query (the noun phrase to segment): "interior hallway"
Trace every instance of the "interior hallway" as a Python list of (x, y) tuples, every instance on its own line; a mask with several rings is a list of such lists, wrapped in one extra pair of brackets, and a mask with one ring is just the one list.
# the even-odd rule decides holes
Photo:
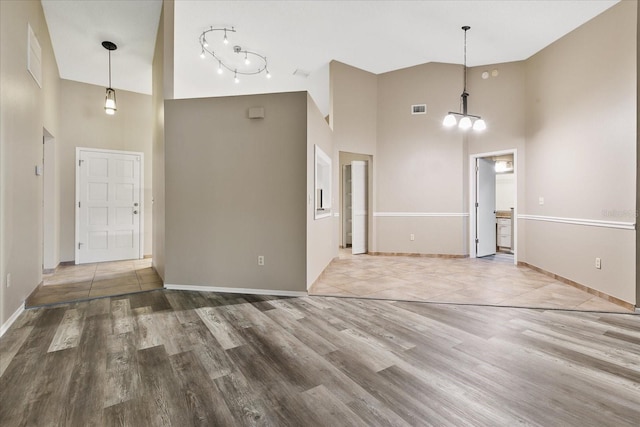
[(488, 259), (414, 257), (410, 256), (391, 256), (351, 255), (350, 249), (340, 249), (338, 260), (334, 260), (309, 290), (310, 295), (352, 297), (412, 301), (539, 308), (631, 313), (628, 309), (566, 284), (526, 267), (518, 267), (507, 261), (505, 256)]

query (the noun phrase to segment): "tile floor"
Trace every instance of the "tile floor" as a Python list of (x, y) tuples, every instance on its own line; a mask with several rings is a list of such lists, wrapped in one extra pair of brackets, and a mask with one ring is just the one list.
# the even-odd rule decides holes
[(43, 275), (43, 285), (26, 302), (26, 307), (31, 307), (57, 303), (89, 299), (99, 297), (120, 295), (162, 288), (163, 284), (161, 279), (153, 268), (151, 258), (146, 259), (75, 265), (60, 265), (54, 273)]
[[(339, 258), (333, 261), (310, 290), (311, 295), (337, 296), (395, 300), (561, 309), (630, 313), (627, 309), (527, 268), (514, 266), (511, 257), (502, 255), (487, 259), (453, 259), (395, 256), (351, 255), (349, 250), (341, 250)], [(30, 307), (132, 293), (163, 288), (163, 282), (151, 266), (151, 259), (144, 259), (79, 265), (61, 266), (53, 273), (44, 276), (44, 283), (37, 292), (28, 299), (26, 306)]]
[(333, 261), (308, 292), (312, 295), (339, 296), (399, 300), (522, 307), (562, 309), (630, 313), (627, 309), (601, 298), (558, 281), (526, 267), (513, 266), (513, 259), (507, 256), (500, 256), (490, 259), (453, 259), (401, 256), (351, 255), (349, 250), (341, 250), (339, 258)]

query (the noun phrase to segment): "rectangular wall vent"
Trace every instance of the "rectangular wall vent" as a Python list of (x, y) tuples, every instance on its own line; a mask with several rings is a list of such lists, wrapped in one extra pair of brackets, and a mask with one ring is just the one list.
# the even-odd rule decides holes
[(411, 108), (411, 112), (413, 115), (418, 114), (426, 114), (426, 104), (420, 104), (416, 105), (412, 105)]
[(30, 73), (40, 88), (42, 87), (42, 58), (41, 60), (42, 53), (40, 44), (30, 24), (28, 24), (27, 53), (27, 69)]

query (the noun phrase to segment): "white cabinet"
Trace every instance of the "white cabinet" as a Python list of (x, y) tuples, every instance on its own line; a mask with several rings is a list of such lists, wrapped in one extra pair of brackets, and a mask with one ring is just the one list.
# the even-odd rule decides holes
[(511, 218), (497, 218), (497, 246), (500, 248), (511, 249), (511, 241), (512, 233)]

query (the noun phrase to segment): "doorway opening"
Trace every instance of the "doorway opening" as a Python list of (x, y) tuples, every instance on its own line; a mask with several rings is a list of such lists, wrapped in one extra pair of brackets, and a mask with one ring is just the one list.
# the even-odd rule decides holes
[(340, 168), (340, 247), (350, 251), (352, 255), (368, 253), (370, 247), (371, 225), (370, 215), (372, 202), (371, 195), (372, 178), (371, 174), (372, 156), (354, 153), (339, 152)]
[(474, 154), (470, 156), (470, 182), (469, 193), (470, 197), (469, 250), (470, 258), (480, 258), (517, 264), (517, 149), (503, 151)]

